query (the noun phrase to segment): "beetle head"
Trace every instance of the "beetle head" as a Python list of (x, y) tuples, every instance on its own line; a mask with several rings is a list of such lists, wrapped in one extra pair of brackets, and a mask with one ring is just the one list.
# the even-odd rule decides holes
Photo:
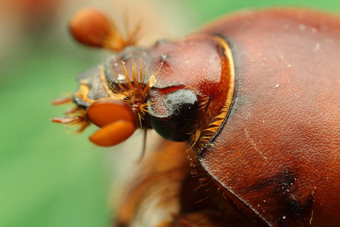
[[(92, 122), (101, 128), (98, 132), (91, 136), (90, 140), (98, 145), (109, 146), (114, 145), (128, 138), (136, 128), (154, 129), (164, 138), (176, 141), (185, 141), (190, 140), (194, 144), (202, 138), (209, 139), (220, 125), (230, 104), (226, 104), (226, 99), (230, 98), (231, 78), (229, 74), (233, 72), (230, 56), (226, 56), (226, 43), (222, 40), (207, 34), (199, 34), (174, 42), (160, 40), (147, 49), (134, 46), (122, 44), (119, 52), (108, 58), (106, 62), (78, 76), (79, 88), (73, 95), (73, 102), (77, 105), (76, 110), (72, 114), (77, 113), (76, 117), (82, 119), (72, 123), (87, 125)], [(75, 38), (79, 41), (87, 39)]]

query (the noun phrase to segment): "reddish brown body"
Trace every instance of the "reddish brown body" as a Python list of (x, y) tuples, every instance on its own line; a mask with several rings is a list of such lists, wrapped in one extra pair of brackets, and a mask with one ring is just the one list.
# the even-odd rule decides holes
[[(291, 10), (273, 10), (241, 13), (222, 20), (204, 29), (202, 33), (223, 35), (231, 45), (235, 63), (236, 79), (236, 88), (232, 106), (224, 125), (211, 141), (202, 148), (197, 157), (201, 167), (193, 167), (199, 172), (198, 179), (206, 174), (224, 196), (226, 204), (230, 200), (243, 212), (258, 220), (258, 224), (299, 226), (303, 225), (322, 226), (340, 226), (340, 65), (336, 59), (340, 59), (340, 23), (339, 18), (316, 12)], [(205, 213), (206, 208), (213, 205), (200, 202), (204, 204), (196, 214), (200, 220), (210, 216), (210, 221), (201, 225), (215, 226), (254, 225), (254, 223), (241, 221), (239, 216), (231, 214), (232, 218), (213, 217), (210, 212)], [(180, 217), (176, 223), (180, 226), (200, 225), (196, 219), (182, 211), (184, 222)], [(210, 184), (210, 196), (216, 195)], [(152, 164), (167, 166), (166, 158), (161, 164)], [(195, 197), (190, 193), (185, 196), (189, 198)], [(185, 189), (179, 189), (179, 194), (183, 193)], [(181, 203), (190, 203), (184, 199)]]
[[(79, 76), (80, 90), (74, 94), (73, 99), (82, 115), (55, 121), (62, 121), (82, 123), (85, 128), (91, 122), (102, 128), (90, 140), (99, 145), (108, 146), (117, 144), (128, 138), (138, 127), (146, 129), (153, 128), (166, 139), (186, 142), (178, 143), (168, 141), (161, 143), (156, 152), (147, 157), (122, 202), (117, 215), (117, 226), (126, 226), (138, 224), (148, 226), (252, 226), (256, 225), (279, 226), (340, 226), (340, 21), (339, 17), (317, 12), (297, 9), (276, 10), (245, 11), (221, 20), (193, 35), (175, 42), (158, 42), (149, 48), (125, 48), (133, 37), (127, 39), (112, 37), (115, 33), (110, 30), (110, 35), (95, 39), (91, 35), (95, 28), (88, 29), (86, 21), (91, 17), (81, 14), (74, 23), (75, 38), (87, 44), (104, 46), (121, 52), (113, 56), (103, 65)], [(123, 136), (117, 135), (129, 125)], [(98, 15), (90, 10), (85, 15)], [(139, 68), (134, 65), (137, 60), (141, 62)], [(148, 66), (145, 71), (142, 62)]]
[(199, 160), (204, 170), (223, 191), (227, 197), (232, 199), (237, 205), (272, 225), (294, 224), (319, 226), (323, 225), (340, 226), (340, 61), (340, 18), (318, 13), (296, 10), (274, 10), (267, 11), (245, 13), (228, 18), (213, 25), (203, 32), (222, 34), (228, 39), (232, 46), (236, 64), (236, 75), (237, 85), (235, 99), (226, 123), (216, 137), (199, 153)]

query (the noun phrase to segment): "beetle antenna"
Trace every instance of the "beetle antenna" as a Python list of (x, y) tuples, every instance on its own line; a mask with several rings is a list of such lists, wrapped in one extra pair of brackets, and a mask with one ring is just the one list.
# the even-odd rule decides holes
[(122, 32), (110, 18), (101, 12), (96, 9), (92, 8), (85, 8), (76, 13), (69, 23), (70, 29), (72, 36), (80, 43), (92, 47), (106, 48), (111, 50), (115, 52), (118, 52), (128, 46), (135, 45), (137, 42), (138, 36), (141, 26), (139, 23), (131, 32), (126, 27), (126, 32)]
[(125, 26), (127, 35), (127, 39), (131, 44), (127, 43), (130, 45), (133, 45), (137, 43), (139, 34), (141, 30), (142, 22), (140, 21), (132, 30), (128, 29), (131, 27), (130, 24), (129, 17), (127, 12), (125, 12)]

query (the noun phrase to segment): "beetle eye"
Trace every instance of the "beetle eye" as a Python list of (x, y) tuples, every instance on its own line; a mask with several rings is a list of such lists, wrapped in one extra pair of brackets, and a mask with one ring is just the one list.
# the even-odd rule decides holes
[(192, 130), (198, 111), (198, 101), (196, 96), (194, 92), (189, 90), (180, 89), (166, 95), (164, 99), (159, 103), (149, 99), (148, 111), (150, 115), (150, 122), (153, 129), (164, 138), (175, 141), (184, 141), (189, 139), (191, 130)]

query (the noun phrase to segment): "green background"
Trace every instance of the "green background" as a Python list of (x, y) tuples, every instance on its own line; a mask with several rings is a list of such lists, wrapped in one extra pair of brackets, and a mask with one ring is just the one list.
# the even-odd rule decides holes
[[(1, 54), (0, 71), (0, 203), (0, 227), (5, 226), (59, 227), (75, 226), (88, 227), (109, 225), (111, 209), (108, 200), (112, 191), (110, 187), (111, 169), (107, 156), (108, 149), (97, 148), (87, 141), (88, 131), (80, 135), (75, 134), (63, 127), (49, 122), (50, 117), (63, 115), (64, 107), (54, 107), (49, 103), (54, 98), (67, 95), (76, 89), (77, 85), (74, 79), (75, 75), (104, 60), (107, 53), (94, 51), (75, 44), (68, 35), (66, 25), (71, 12), (53, 19), (58, 29), (47, 26), (22, 32), (18, 43), (14, 43), (9, 51)], [(235, 0), (224, 1), (212, 0), (175, 0), (171, 10), (178, 8), (181, 14), (190, 15), (190, 29), (194, 30), (203, 24), (226, 13), (245, 8), (254, 8), (274, 6), (304, 6), (339, 13), (340, 5), (340, 0), (294, 0), (271, 1), (259, 0), (255, 1)], [(77, 5), (72, 4), (72, 10), (93, 4), (89, 1), (85, 2), (77, 1)], [(162, 1), (153, 1), (155, 8), (164, 11)], [(63, 7), (67, 8), (68, 1), (64, 1)], [(174, 11), (168, 13), (174, 15)]]

